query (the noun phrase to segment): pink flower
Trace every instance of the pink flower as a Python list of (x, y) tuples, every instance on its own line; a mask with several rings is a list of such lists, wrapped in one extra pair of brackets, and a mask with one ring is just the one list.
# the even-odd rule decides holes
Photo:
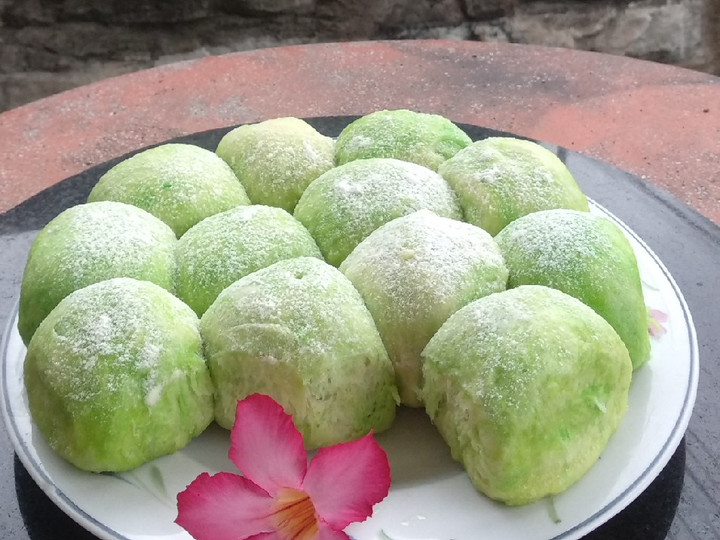
[(372, 506), (387, 497), (390, 486), (390, 468), (387, 456), (371, 434), (354, 441), (319, 450), (309, 465), (301, 434), (279, 404), (268, 396), (255, 394), (238, 403), (229, 456), (245, 476), (222, 472), (211, 476), (206, 473), (199, 475), (178, 497), (178, 515), (176, 522), (198, 540), (312, 540), (350, 540), (342, 530), (351, 523), (364, 520), (372, 514)]
[(648, 329), (651, 336), (658, 338), (664, 335), (667, 331), (664, 325), (662, 325), (668, 321), (668, 315), (660, 310), (652, 308), (653, 309), (648, 309)]

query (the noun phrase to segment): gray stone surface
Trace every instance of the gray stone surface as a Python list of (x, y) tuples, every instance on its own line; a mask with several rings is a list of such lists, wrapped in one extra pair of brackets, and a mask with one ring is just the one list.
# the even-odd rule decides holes
[[(703, 50), (701, 27), (703, 0), (687, 0), (683, 2), (658, 4), (651, 0), (646, 0), (623, 5), (613, 2), (553, 2), (541, 1), (524, 4), (515, 9), (513, 14), (492, 22), (492, 26), (500, 29), (506, 41), (583, 49), (630, 56), (702, 69), (709, 59), (708, 52)], [(479, 37), (484, 40), (487, 30), (487, 23), (479, 23)]]
[(88, 0), (0, 0), (0, 111), (61, 91), (103, 78), (174, 61), (278, 45), (343, 40), (433, 38), (515, 42), (584, 49), (643, 58), (720, 74), (720, 0), (467, 0), (219, 0), (130, 0), (99, 2)]

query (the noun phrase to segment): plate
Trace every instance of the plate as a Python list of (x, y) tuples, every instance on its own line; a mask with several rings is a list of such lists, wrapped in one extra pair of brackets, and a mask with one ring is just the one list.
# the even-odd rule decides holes
[[(475, 490), (460, 465), (453, 461), (445, 444), (421, 410), (400, 408), (393, 428), (376, 437), (389, 454), (394, 482), (387, 498), (375, 507), (374, 515), (363, 523), (351, 525), (346, 531), (356, 540), (540, 540), (581, 538), (615, 515), (639, 496), (664, 467), (679, 444), (688, 425), (696, 393), (699, 368), (697, 342), (690, 312), (676, 283), (660, 260), (632, 230), (600, 205), (592, 201), (592, 211), (613, 220), (623, 229), (637, 255), (647, 306), (667, 313), (666, 334), (652, 340), (651, 360), (633, 375), (628, 413), (599, 460), (583, 478), (564, 493), (523, 507), (509, 507), (493, 502)], [(18, 456), (35, 481), (56, 505), (99, 538), (118, 540), (187, 540), (191, 537), (176, 524), (176, 494), (202, 472), (236, 471), (227, 456), (229, 445), (228, 432), (214, 425), (180, 452), (150, 462), (131, 472), (118, 474), (96, 474), (80, 471), (53, 453), (31, 420), (23, 382), (24, 346), (17, 331), (17, 307), (3, 335), (0, 367), (3, 416)]]

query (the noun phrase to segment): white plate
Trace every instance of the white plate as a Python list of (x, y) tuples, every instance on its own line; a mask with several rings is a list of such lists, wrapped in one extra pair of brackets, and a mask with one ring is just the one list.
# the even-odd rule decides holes
[[(585, 477), (563, 494), (525, 507), (513, 508), (494, 503), (476, 491), (422, 411), (400, 408), (394, 427), (377, 438), (389, 453), (394, 481), (389, 496), (376, 507), (372, 518), (363, 523), (351, 525), (346, 531), (356, 540), (518, 540), (577, 539), (593, 530), (632, 502), (660, 472), (679, 445), (688, 424), (695, 398), (699, 368), (696, 337), (689, 310), (675, 282), (660, 261), (638, 237), (611, 214), (594, 203), (593, 211), (610, 217), (622, 227), (635, 249), (644, 285), (647, 304), (668, 314), (667, 333), (659, 339), (652, 338), (652, 360), (633, 375), (629, 411), (601, 458)], [(49, 448), (31, 420), (23, 383), (24, 347), (16, 329), (16, 316), (6, 331), (2, 348), (1, 390), (4, 417), (17, 454), (36, 482), (61, 509), (100, 538), (129, 540), (190, 539), (189, 535), (173, 522), (176, 517), (176, 495), (201, 472), (236, 471), (227, 457), (229, 433), (214, 425), (182, 451), (151, 462), (129, 473), (99, 475), (80, 471), (62, 460)]]

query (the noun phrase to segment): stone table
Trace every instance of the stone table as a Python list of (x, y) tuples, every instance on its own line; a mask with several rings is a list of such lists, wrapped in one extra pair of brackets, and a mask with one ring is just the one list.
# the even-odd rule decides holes
[[(459, 123), (472, 124), (545, 141), (604, 161), (632, 174), (639, 181), (618, 187), (619, 215), (644, 238), (651, 237), (660, 225), (664, 235), (649, 243), (677, 280), (693, 313), (700, 343), (701, 373), (697, 402), (683, 448), (688, 456), (679, 508), (668, 538), (720, 538), (719, 418), (715, 406), (720, 388), (720, 342), (714, 329), (720, 286), (717, 269), (720, 259), (720, 79), (702, 73), (620, 57), (587, 52), (507, 44), (445, 41), (405, 41), (328, 44), (275, 48), (182, 62), (95, 83), (0, 114), (0, 212), (11, 222), (15, 206), (69, 177), (138, 149), (189, 134), (282, 116), (317, 117), (362, 115), (375, 110), (405, 108), (441, 114)], [(18, 463), (4, 431), (0, 435), (2, 474), (0, 478), (0, 537), (45, 539), (17, 503), (28, 487), (27, 474)], [(23, 250), (2, 255), (15, 258), (11, 268), (2, 267), (3, 320), (16, 300), (22, 263), (32, 235), (29, 231)], [(662, 224), (634, 217), (633, 196), (648, 197)], [(15, 222), (0, 233), (15, 234), (22, 228)], [(50, 503), (36, 511), (38, 516), (54, 512)]]

